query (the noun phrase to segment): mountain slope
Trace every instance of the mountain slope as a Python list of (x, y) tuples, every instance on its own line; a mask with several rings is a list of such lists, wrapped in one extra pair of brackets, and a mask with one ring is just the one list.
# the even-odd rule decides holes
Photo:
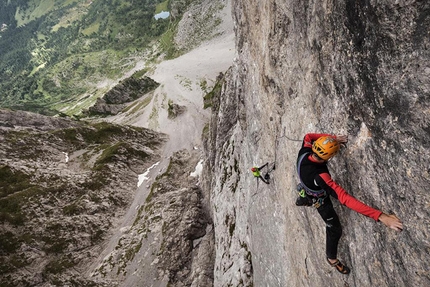
[(1, 230), (0, 271), (2, 286), (35, 286), (48, 282), (59, 285), (66, 285), (75, 282), (81, 286), (95, 285), (92, 281), (82, 277), (80, 269), (96, 257), (103, 241), (117, 224), (116, 218), (122, 214), (132, 198), (137, 182), (137, 175), (143, 172), (154, 161), (160, 159), (160, 149), (166, 140), (165, 136), (142, 128), (122, 126), (105, 123), (92, 124), (48, 117), (30, 113), (1, 110), (0, 117), (1, 156), (0, 165), (0, 214)]
[[(154, 15), (162, 8), (170, 8), (170, 1), (141, 1), (135, 2), (126, 0), (116, 1), (63, 1), (36, 0), (32, 1), (1, 1), (0, 5), (5, 8), (0, 15), (0, 23), (5, 27), (0, 33), (0, 79), (0, 98), (2, 107), (13, 107), (40, 112), (64, 108), (77, 102), (83, 107), (67, 113), (76, 113), (94, 103), (95, 99), (108, 90), (109, 86), (98, 86), (107, 79), (115, 80), (134, 67), (136, 59), (156, 58), (149, 48), (156, 44), (158, 53), (174, 49), (171, 40), (171, 35), (175, 25), (168, 19), (155, 19)], [(169, 35), (165, 35), (161, 46), (153, 42), (170, 29)], [(186, 6), (187, 2), (179, 5)]]

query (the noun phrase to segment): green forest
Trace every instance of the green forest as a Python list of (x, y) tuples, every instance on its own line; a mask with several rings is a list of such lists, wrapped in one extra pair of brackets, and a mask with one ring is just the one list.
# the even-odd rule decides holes
[[(0, 0), (0, 106), (16, 109), (27, 110), (44, 114), (55, 114), (64, 107), (86, 99), (90, 101), (97, 89), (96, 84), (104, 79), (117, 79), (134, 62), (126, 60), (139, 57), (159, 39), (159, 48), (155, 54), (166, 53), (168, 57), (174, 57), (179, 52), (174, 49), (172, 40), (179, 17), (155, 20), (154, 15), (162, 11), (170, 11), (173, 0), (92, 0), (66, 0), (62, 1), (46, 0)], [(182, 5), (189, 5), (192, 0), (180, 1)]]

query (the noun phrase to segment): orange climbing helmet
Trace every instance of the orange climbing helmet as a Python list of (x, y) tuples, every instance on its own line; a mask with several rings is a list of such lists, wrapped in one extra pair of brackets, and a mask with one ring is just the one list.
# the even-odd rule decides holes
[(312, 149), (313, 152), (319, 157), (324, 160), (328, 160), (334, 156), (339, 150), (340, 149), (340, 145), (338, 141), (333, 137), (329, 136), (322, 136), (313, 142)]

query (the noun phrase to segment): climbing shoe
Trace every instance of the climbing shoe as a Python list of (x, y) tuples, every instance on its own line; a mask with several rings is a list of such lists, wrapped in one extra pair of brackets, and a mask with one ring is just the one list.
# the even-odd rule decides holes
[(327, 257), (327, 262), (333, 267), (335, 267), (337, 271), (343, 274), (349, 274), (350, 272), (350, 268), (349, 268), (343, 264), (337, 259), (336, 262), (332, 263), (330, 262), (328, 258)]
[(309, 197), (305, 196), (306, 197), (299, 196), (296, 200), (296, 206), (312, 206), (312, 201)]

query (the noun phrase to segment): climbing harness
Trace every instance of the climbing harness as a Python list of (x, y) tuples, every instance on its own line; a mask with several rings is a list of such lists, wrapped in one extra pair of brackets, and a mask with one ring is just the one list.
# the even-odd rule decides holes
[(297, 185), (297, 189), (299, 197), (296, 202), (297, 207), (298, 206), (312, 206), (316, 208), (320, 207), (324, 202), (325, 198), (327, 198), (327, 195), (319, 197), (315, 197), (308, 194), (305, 190), (301, 182)]

